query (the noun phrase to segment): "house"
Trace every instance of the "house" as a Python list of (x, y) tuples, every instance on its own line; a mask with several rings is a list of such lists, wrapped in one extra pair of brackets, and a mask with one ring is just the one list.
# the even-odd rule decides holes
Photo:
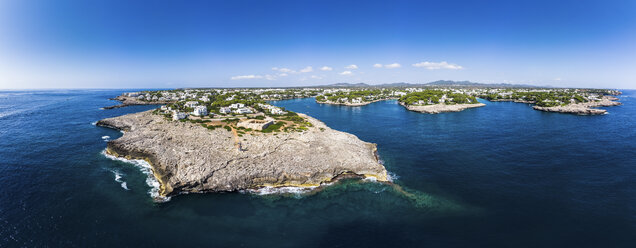
[(196, 101), (189, 101), (185, 103), (185, 107), (193, 108), (198, 105), (198, 102)]
[(244, 108), (245, 106), (245, 104), (241, 103), (236, 103), (232, 104), (228, 107), (235, 109)]
[(241, 114), (248, 114), (253, 112), (248, 108), (243, 108), (245, 107), (234, 110), (234, 113)]
[(186, 113), (180, 112), (175, 112), (177, 111), (173, 112), (173, 117), (172, 115), (173, 120), (178, 120), (185, 119), (187, 117)]
[(196, 116), (204, 116), (208, 114), (206, 106), (196, 106), (192, 114)]
[(286, 114), (286, 112), (281, 110), (280, 108), (272, 108), (270, 109), (269, 109), (271, 114), (277, 115), (281, 115)]
[(229, 107), (221, 107), (219, 111), (222, 114), (228, 114), (232, 112), (231, 108)]

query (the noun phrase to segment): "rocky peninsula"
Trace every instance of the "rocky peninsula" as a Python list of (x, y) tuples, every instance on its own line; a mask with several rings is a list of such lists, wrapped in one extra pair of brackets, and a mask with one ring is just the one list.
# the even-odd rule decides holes
[[(108, 142), (106, 152), (111, 155), (131, 159), (142, 159), (150, 163), (154, 175), (161, 185), (159, 191), (162, 196), (172, 196), (180, 193), (199, 192), (225, 192), (256, 189), (267, 187), (317, 187), (347, 177), (373, 178), (379, 181), (387, 181), (387, 171), (378, 161), (375, 144), (362, 141), (354, 135), (334, 130), (314, 118), (298, 114), (312, 124), (303, 132), (249, 133), (237, 136), (235, 130), (229, 131), (223, 128), (211, 129), (190, 122), (174, 121), (149, 111), (99, 120), (97, 125), (116, 129), (124, 132), (122, 137)], [(236, 141), (240, 142), (237, 149)]]
[(421, 105), (407, 105), (401, 102), (398, 103), (403, 106), (408, 110), (422, 113), (435, 114), (446, 112), (458, 112), (466, 109), (479, 107), (486, 106), (482, 103), (468, 104), (443, 104)]
[(608, 110), (600, 109), (595, 108), (600, 107), (617, 106), (622, 104), (616, 101), (618, 98), (611, 96), (603, 96), (600, 100), (587, 102), (573, 103), (565, 105), (548, 107), (543, 107), (535, 105), (533, 109), (542, 111), (551, 112), (565, 113), (581, 115), (597, 115), (606, 114)]
[(120, 104), (111, 106), (103, 107), (103, 109), (111, 109), (124, 107), (128, 106), (139, 105), (151, 105), (168, 104), (173, 102), (175, 101), (163, 100), (155, 100), (145, 101), (141, 100), (137, 99), (139, 98), (122, 95), (109, 99), (119, 101), (122, 103)]

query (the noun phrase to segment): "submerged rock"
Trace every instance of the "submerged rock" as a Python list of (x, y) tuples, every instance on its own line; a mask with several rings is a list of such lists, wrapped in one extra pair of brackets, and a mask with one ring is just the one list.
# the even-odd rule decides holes
[(152, 165), (153, 173), (161, 184), (160, 195), (167, 196), (188, 192), (217, 192), (256, 189), (264, 187), (281, 187), (285, 186), (312, 187), (331, 182), (340, 178), (354, 176), (375, 178), (379, 181), (387, 181), (387, 171), (377, 160), (375, 144), (362, 141), (353, 135), (331, 129), (316, 119), (303, 115), (312, 125), (307, 131), (244, 134), (240, 138), (240, 149), (236, 149), (235, 138), (231, 132), (221, 128), (210, 130), (199, 125), (187, 122), (172, 121), (148, 111), (100, 120), (97, 125), (118, 129), (124, 131), (124, 136), (108, 142), (107, 153), (116, 156), (131, 159), (144, 159)]

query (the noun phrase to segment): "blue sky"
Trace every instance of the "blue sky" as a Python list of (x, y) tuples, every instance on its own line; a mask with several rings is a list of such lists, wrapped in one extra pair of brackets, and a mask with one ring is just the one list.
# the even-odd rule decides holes
[(316, 85), (341, 82), (364, 82), (372, 84), (399, 82), (419, 83), (440, 80), (466, 80), (488, 83), (520, 83), (540, 85), (588, 87), (636, 88), (636, 1), (324, 1), (134, 1), (112, 0), (77, 1), (63, 0), (0, 1), (0, 88), (68, 88), (253, 87)]

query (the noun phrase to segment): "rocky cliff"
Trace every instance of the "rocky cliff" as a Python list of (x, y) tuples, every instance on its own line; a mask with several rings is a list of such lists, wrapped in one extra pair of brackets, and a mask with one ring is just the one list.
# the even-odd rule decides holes
[(308, 131), (246, 134), (239, 138), (242, 150), (236, 149), (233, 133), (221, 128), (210, 130), (193, 123), (171, 121), (149, 111), (100, 120), (97, 125), (123, 130), (125, 135), (108, 143), (106, 152), (112, 155), (132, 159), (144, 159), (150, 163), (155, 176), (161, 184), (160, 195), (169, 196), (184, 192), (210, 192), (233, 191), (265, 187), (294, 186), (304, 187), (321, 185), (345, 177), (353, 176), (375, 178), (379, 181), (387, 181), (387, 170), (377, 161), (375, 144), (362, 141), (354, 135), (330, 129), (324, 123), (304, 115), (313, 126)]

